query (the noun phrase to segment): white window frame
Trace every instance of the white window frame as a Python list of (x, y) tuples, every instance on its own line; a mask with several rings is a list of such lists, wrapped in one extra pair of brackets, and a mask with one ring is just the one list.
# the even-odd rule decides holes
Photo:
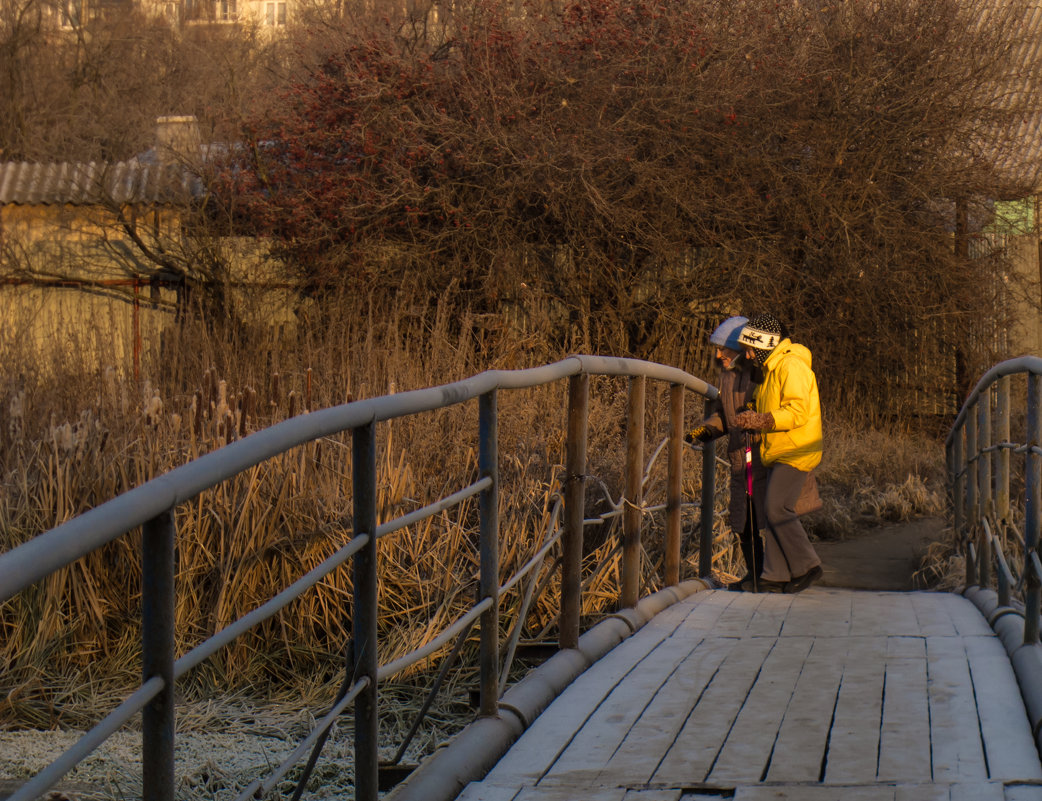
[(238, 0), (215, 0), (215, 18), (218, 22), (225, 23), (233, 23), (238, 21)]
[(288, 15), (287, 0), (266, 0), (265, 5), (265, 25), (273, 27), (281, 27), (287, 25)]

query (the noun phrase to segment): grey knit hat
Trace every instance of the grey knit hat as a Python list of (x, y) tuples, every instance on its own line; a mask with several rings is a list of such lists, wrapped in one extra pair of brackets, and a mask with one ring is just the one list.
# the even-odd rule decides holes
[(740, 336), (744, 326), (748, 322), (748, 318), (741, 316), (733, 316), (722, 322), (712, 333), (709, 338), (710, 343), (718, 347), (725, 347), (735, 351), (741, 351), (743, 347), (739, 341)]

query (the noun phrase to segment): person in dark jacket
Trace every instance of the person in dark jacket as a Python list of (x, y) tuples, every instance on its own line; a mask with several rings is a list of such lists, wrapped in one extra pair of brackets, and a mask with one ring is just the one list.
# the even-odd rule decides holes
[[(726, 435), (728, 459), (731, 473), (728, 519), (731, 528), (738, 540), (747, 572), (743, 578), (728, 585), (731, 590), (757, 591), (763, 564), (763, 543), (758, 528), (765, 520), (763, 508), (766, 491), (767, 470), (761, 463), (758, 436), (744, 431), (735, 424), (736, 415), (753, 404), (755, 387), (753, 364), (744, 358), (738, 338), (748, 320), (740, 315), (724, 320), (710, 335), (710, 343), (716, 347), (716, 360), (720, 368), (718, 380), (719, 397), (706, 406), (707, 415), (700, 425), (687, 434), (686, 441), (707, 443)], [(751, 471), (753, 515), (749, 514), (747, 449), (752, 457), (748, 467)]]

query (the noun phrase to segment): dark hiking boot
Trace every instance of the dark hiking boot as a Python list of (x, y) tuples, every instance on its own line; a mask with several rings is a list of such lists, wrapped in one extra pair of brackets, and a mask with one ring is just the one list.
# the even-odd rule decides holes
[(808, 588), (815, 582), (821, 579), (823, 575), (823, 571), (820, 565), (816, 565), (803, 575), (792, 578), (785, 586), (785, 592), (790, 593), (798, 593)]
[(728, 583), (726, 586), (729, 591), (742, 592), (754, 592), (754, 577), (750, 574), (747, 573), (743, 578), (737, 581)]

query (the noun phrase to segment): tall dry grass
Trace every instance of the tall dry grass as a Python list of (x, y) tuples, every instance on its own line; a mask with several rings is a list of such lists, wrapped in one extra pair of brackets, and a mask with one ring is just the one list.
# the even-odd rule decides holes
[(812, 535), (824, 539), (845, 539), (880, 523), (906, 521), (919, 517), (944, 517), (947, 513), (946, 471), (943, 435), (936, 433), (936, 422), (929, 428), (886, 427), (868, 426), (856, 418), (837, 418), (826, 415), (823, 425), (826, 445), (818, 472), (823, 509), (805, 518), (805, 525)]
[[(530, 366), (560, 357), (530, 338), (500, 336), (491, 321), (473, 319), (435, 301), (376, 310), (345, 296), (336, 314), (303, 326), (294, 337), (192, 324), (171, 330), (145, 354), (138, 382), (115, 364), (77, 365), (71, 357), (58, 364), (40, 364), (9, 340), (0, 342), (0, 356), (19, 367), (0, 386), (0, 552), (16, 545), (157, 475), (273, 423), (320, 407), (459, 379), (489, 368)], [(256, 607), (326, 558), (351, 537), (351, 468), (348, 435), (313, 442), (251, 469), (177, 508), (176, 623), (180, 654)], [(139, 674), (140, 565), (137, 532), (111, 543), (0, 606), (1, 726), (85, 725), (120, 699)], [(343, 569), (194, 671), (178, 688), (188, 698), (207, 698), (217, 691), (310, 696), (336, 685), (351, 634), (351, 576)], [(474, 602), (478, 559), (476, 501), (468, 502), (380, 542), (380, 660), (387, 661), (424, 643)], [(504, 577), (526, 562), (542, 541), (561, 483), (567, 386), (563, 385), (500, 394), (502, 560)], [(378, 502), (381, 521), (418, 508), (475, 480), (478, 412), (474, 403), (382, 424), (378, 431)], [(590, 395), (589, 473), (599, 480), (589, 493), (588, 517), (608, 511), (621, 494), (625, 433), (625, 381), (596, 378)], [(617, 517), (589, 529), (584, 613), (590, 617), (613, 607), (619, 573)], [(526, 621), (526, 637), (554, 637), (557, 578), (547, 575), (549, 592), (536, 601)], [(646, 428), (649, 455), (666, 430), (666, 389), (649, 386)], [(665, 459), (659, 458), (649, 472), (647, 505), (663, 502)], [(656, 588), (662, 547), (649, 535), (645, 565), (647, 586)], [(718, 536), (716, 564), (734, 573), (734, 553), (722, 528)], [(698, 454), (686, 455), (687, 494), (697, 498)], [(519, 589), (503, 598), (506, 627), (519, 604)], [(688, 402), (689, 420), (701, 415), (701, 403)], [(693, 542), (686, 542), (685, 555), (695, 560)]]

